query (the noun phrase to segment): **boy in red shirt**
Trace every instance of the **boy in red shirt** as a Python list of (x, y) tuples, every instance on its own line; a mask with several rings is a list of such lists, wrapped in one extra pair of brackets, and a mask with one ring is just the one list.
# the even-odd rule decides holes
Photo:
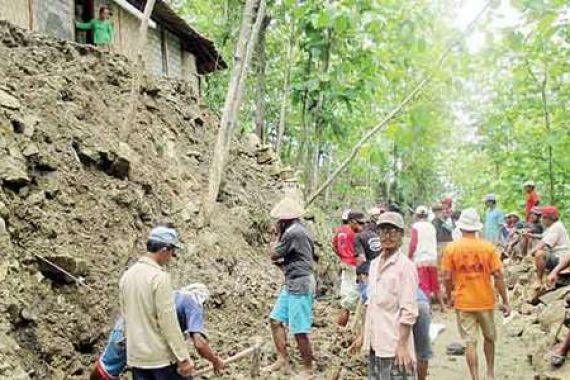
[(347, 224), (344, 224), (337, 228), (337, 231), (332, 241), (333, 250), (339, 257), (341, 261), (341, 285), (340, 289), (341, 301), (341, 310), (337, 318), (337, 324), (344, 327), (348, 323), (350, 312), (354, 307), (358, 301), (359, 296), (356, 278), (357, 255), (354, 243), (356, 234), (362, 231), (362, 229), (366, 222), (364, 213), (357, 211), (349, 211)]
[(526, 194), (525, 212), (525, 216), (526, 222), (530, 222), (531, 212), (533, 208), (539, 206), (540, 198), (538, 194), (535, 189), (536, 185), (535, 185), (534, 181), (526, 181), (523, 186)]

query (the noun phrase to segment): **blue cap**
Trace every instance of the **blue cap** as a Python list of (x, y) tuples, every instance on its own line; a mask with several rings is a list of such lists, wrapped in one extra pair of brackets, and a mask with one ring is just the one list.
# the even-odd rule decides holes
[(159, 226), (152, 229), (149, 236), (149, 240), (154, 240), (152, 241), (160, 242), (174, 246), (176, 248), (182, 248), (182, 247), (178, 239), (177, 233), (175, 229), (163, 226)]

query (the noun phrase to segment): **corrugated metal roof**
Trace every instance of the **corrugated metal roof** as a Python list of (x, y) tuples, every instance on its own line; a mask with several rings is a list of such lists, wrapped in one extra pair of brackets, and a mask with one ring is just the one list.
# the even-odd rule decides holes
[[(213, 42), (200, 34), (194, 29), (167, 4), (162, 0), (157, 0), (151, 17), (158, 24), (171, 32), (180, 38), (182, 48), (192, 53), (196, 58), (197, 69), (199, 74), (204, 74), (227, 68), (227, 65), (215, 47)], [(132, 4), (142, 11), (146, 2), (145, 0), (127, 0)]]

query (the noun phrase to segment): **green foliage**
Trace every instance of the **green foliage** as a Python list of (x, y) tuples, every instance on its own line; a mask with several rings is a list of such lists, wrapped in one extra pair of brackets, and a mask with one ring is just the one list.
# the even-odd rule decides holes
[[(364, 132), (376, 125), (426, 74), (433, 74), (436, 80), (376, 138), (365, 146), (345, 173), (335, 182), (331, 197), (332, 207), (351, 205), (365, 207), (389, 198), (411, 207), (431, 203), (444, 196), (454, 195), (462, 206), (480, 205), (485, 193), (496, 192), (504, 208), (521, 210), (524, 200), (521, 185), (527, 179), (536, 180), (545, 203), (553, 202), (569, 213), (570, 123), (570, 76), (570, 29), (562, 14), (570, 12), (565, 0), (516, 0), (510, 12), (520, 15), (519, 24), (500, 28), (501, 20), (497, 13), (503, 2), (493, 1), (491, 13), (476, 31), (484, 42), (483, 48), (473, 50), (468, 42), (456, 48), (442, 69), (437, 68), (437, 61), (444, 47), (464, 26), (455, 26), (458, 1), (347, 0), (340, 1), (318, 0), (269, 2), (268, 14), (272, 19), (266, 38), (266, 123), (269, 144), (275, 141), (283, 97), (289, 101), (282, 161), (302, 172), (302, 180), (307, 188), (315, 188), (314, 178), (323, 181), (330, 167), (341, 161)], [(199, 30), (212, 37), (228, 63), (232, 64), (233, 46), (240, 23), (242, 2), (237, 0), (199, 1), (177, 0), (178, 10)], [(228, 69), (206, 78), (202, 91), (214, 112), (222, 109), (229, 77)], [(250, 75), (241, 114), (241, 132), (252, 132), (255, 107), (254, 75)], [(291, 92), (285, 94), (283, 89), (288, 66), (291, 70)], [(293, 60), (286, 57), (291, 40), (295, 46)]]

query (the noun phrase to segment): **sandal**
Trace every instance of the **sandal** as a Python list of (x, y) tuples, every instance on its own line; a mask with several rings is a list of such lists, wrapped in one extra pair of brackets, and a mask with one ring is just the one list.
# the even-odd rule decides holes
[(557, 368), (561, 367), (564, 363), (566, 359), (566, 356), (556, 355), (552, 355), (550, 359), (550, 363), (552, 367)]

